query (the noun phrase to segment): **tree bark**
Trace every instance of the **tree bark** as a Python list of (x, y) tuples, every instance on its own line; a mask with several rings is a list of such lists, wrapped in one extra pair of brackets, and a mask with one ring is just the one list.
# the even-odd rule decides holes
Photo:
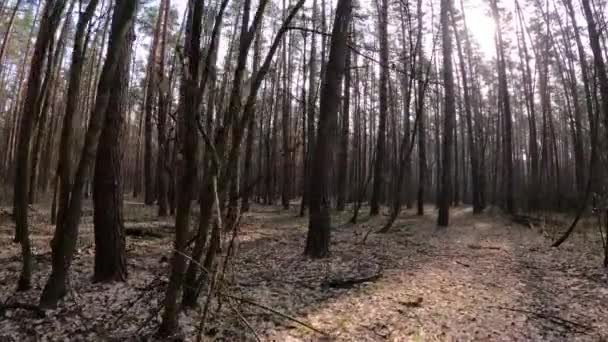
[(164, 311), (159, 331), (160, 336), (168, 336), (174, 333), (178, 327), (178, 299), (182, 286), (184, 274), (186, 267), (186, 246), (189, 233), (191, 206), (193, 195), (191, 188), (197, 177), (197, 158), (199, 147), (199, 139), (197, 127), (198, 114), (199, 78), (200, 71), (199, 67), (201, 36), (201, 26), (203, 11), (203, 2), (190, 0), (189, 5), (187, 22), (185, 30), (185, 49), (186, 63), (180, 87), (180, 113), (178, 127), (179, 141), (179, 158), (183, 161), (178, 173), (177, 199), (175, 231), (176, 231), (169, 283), (165, 292)]
[(100, 77), (95, 103), (87, 130), (79, 164), (76, 173), (69, 200), (69, 204), (65, 211), (65, 216), (57, 225), (52, 244), (52, 270), (41, 296), (40, 307), (54, 307), (57, 303), (66, 293), (67, 274), (75, 251), (78, 235), (78, 228), (82, 212), (84, 190), (98, 148), (99, 140), (106, 118), (106, 114), (112, 93), (113, 84), (120, 60), (121, 47), (126, 39), (134, 20), (137, 10), (137, 3), (129, 0), (116, 0), (114, 10), (107, 54)]
[[(315, 123), (316, 105), (317, 85), (316, 81), (317, 75), (316, 46), (317, 48), (316, 38), (316, 34), (312, 34), (311, 41), (311, 45), (309, 61), (308, 80), (309, 85), (307, 109), (307, 117), (306, 121), (307, 131), (307, 154), (304, 166), (304, 181), (305, 185), (300, 211), (300, 216), (304, 216), (308, 203), (310, 192), (310, 176), (312, 168), (312, 161), (315, 142)], [(318, 15), (317, 0), (313, 0), (311, 22), (312, 20), (312, 29), (316, 30), (316, 23), (318, 19)]]
[(126, 112), (132, 43), (136, 37), (132, 26), (129, 35), (119, 48), (121, 50), (118, 59), (118, 68), (114, 77), (110, 100), (107, 107), (105, 122), (99, 140), (99, 144), (95, 164), (93, 187), (95, 254), (94, 267), (94, 281), (100, 282), (113, 281), (125, 281), (127, 277), (125, 242), (125, 231), (123, 213), (123, 193), (121, 167), (122, 163), (123, 137), (124, 124)]
[(454, 134), (455, 116), (454, 81), (452, 61), (452, 39), (450, 31), (449, 16), (452, 6), (452, 0), (442, 0), (441, 5), (441, 17), (442, 37), (443, 59), (444, 102), (444, 119), (442, 149), (441, 178), (440, 192), (438, 200), (439, 209), (438, 218), (438, 227), (447, 227), (449, 223), (449, 211), (452, 195), (452, 142)]
[(170, 84), (168, 84), (165, 75), (165, 54), (167, 42), (167, 36), (168, 14), (170, 6), (170, 0), (161, 0), (159, 15), (162, 22), (162, 28), (160, 36), (159, 68), (158, 71), (158, 110), (157, 131), (158, 145), (156, 173), (157, 181), (158, 216), (163, 217), (167, 215), (168, 207), (168, 188), (167, 161), (169, 152), (169, 148), (166, 135), (167, 118), (170, 105), (168, 96)]
[[(482, 203), (481, 196), (481, 191), (479, 182), (481, 175), (479, 171), (477, 145), (473, 131), (472, 114), (472, 109), (468, 75), (461, 42), (455, 22), (454, 17), (455, 17), (453, 12), (451, 13), (459, 60), (460, 70), (462, 81), (464, 103), (465, 119), (466, 123), (470, 163), (471, 167), (471, 177), (472, 191), (473, 213), (478, 214), (484, 210)], [(465, 37), (468, 37), (468, 32), (465, 21), (465, 28), (464, 33)]]
[[(283, 71), (282, 88), (282, 115), (281, 119), (282, 123), (282, 170), (281, 201), (283, 209), (288, 210), (290, 206), (290, 196), (291, 178), (290, 174), (291, 164), (290, 141), (291, 120), (290, 113), (291, 102), (290, 95), (291, 95), (289, 79), (289, 71), (291, 65), (288, 66), (288, 54), (291, 52), (287, 50), (292, 47), (291, 39), (288, 45), (287, 43), (287, 39), (283, 39), (282, 50), (282, 67)], [(283, 0), (283, 15), (286, 16), (287, 12), (286, 0)]]
[(30, 150), (31, 137), (39, 109), (40, 85), (45, 56), (50, 52), (51, 40), (59, 24), (66, 2), (61, 0), (49, 0), (45, 5), (38, 35), (35, 45), (31, 62), (23, 108), (20, 124), (16, 158), (14, 193), (14, 212), (16, 224), (16, 237), (21, 244), (23, 265), (17, 288), (19, 290), (28, 290), (31, 285), (31, 251), (28, 226), (28, 190)]
[(339, 104), (340, 85), (345, 71), (348, 32), (350, 25), (352, 9), (352, 0), (338, 0), (331, 42), (329, 58), (325, 68), (325, 74), (321, 94), (319, 125), (313, 158), (311, 172), (309, 176), (311, 180), (309, 226), (304, 254), (314, 258), (326, 257), (329, 253), (331, 221), (330, 214), (330, 203), (328, 193), (330, 172), (331, 150), (333, 143), (333, 137), (336, 133), (337, 119)]
[(341, 111), (341, 130), (339, 142), (338, 169), (338, 174), (337, 179), (338, 185), (337, 210), (342, 212), (345, 208), (345, 203), (347, 199), (348, 160), (348, 152), (350, 116), (350, 101), (351, 71), (351, 54), (349, 49), (346, 54), (345, 70), (343, 96), (344, 99)]
[(497, 49), (499, 87), (500, 97), (502, 106), (504, 123), (504, 162), (506, 182), (505, 187), (505, 203), (507, 212), (511, 214), (515, 214), (514, 191), (514, 171), (513, 166), (512, 119), (510, 99), (509, 91), (507, 82), (506, 65), (506, 60), (504, 50), (504, 45), (502, 35), (500, 15), (498, 9), (497, 0), (492, 0), (492, 10), (497, 29), (496, 35), (497, 37), (496, 41)]
[(386, 144), (386, 123), (388, 112), (388, 93), (389, 71), (388, 28), (388, 0), (378, 0), (382, 2), (379, 7), (379, 28), (380, 50), (380, 62), (379, 101), (380, 105), (376, 147), (376, 156), (374, 170), (374, 179), (372, 195), (370, 206), (370, 216), (378, 215), (379, 209), (384, 183), (384, 164)]
[(146, 96), (144, 108), (145, 112), (144, 121), (144, 201), (145, 205), (152, 205), (156, 197), (155, 185), (152, 165), (153, 161), (152, 141), (153, 127), (154, 104), (157, 99), (157, 95), (159, 88), (158, 78), (159, 72), (159, 61), (161, 57), (159, 55), (159, 42), (161, 34), (164, 7), (162, 1), (160, 4), (152, 39), (151, 48), (148, 60), (148, 75), (146, 87)]

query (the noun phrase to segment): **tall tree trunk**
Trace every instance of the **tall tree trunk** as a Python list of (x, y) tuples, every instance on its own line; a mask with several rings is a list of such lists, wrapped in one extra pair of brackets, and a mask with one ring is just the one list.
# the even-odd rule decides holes
[(100, 77), (95, 103), (87, 130), (79, 164), (75, 175), (68, 206), (65, 211), (64, 217), (58, 222), (52, 244), (52, 270), (41, 296), (40, 305), (44, 307), (54, 307), (60, 298), (64, 296), (66, 292), (67, 275), (75, 251), (78, 235), (78, 229), (82, 211), (84, 188), (89, 178), (89, 174), (96, 155), (100, 137), (106, 118), (106, 114), (112, 93), (113, 82), (119, 69), (121, 47), (126, 39), (134, 20), (137, 10), (137, 3), (129, 0), (116, 0), (114, 10), (107, 54)]
[[(316, 34), (312, 34), (311, 41), (311, 45), (309, 61), (308, 80), (309, 87), (307, 109), (307, 119), (306, 123), (307, 129), (307, 154), (304, 166), (304, 179), (305, 187), (301, 204), (300, 215), (303, 216), (307, 205), (308, 205), (310, 190), (310, 176), (312, 168), (312, 163), (315, 140), (315, 123), (316, 105), (317, 85), (316, 80), (317, 76), (316, 49), (317, 45), (316, 40)], [(313, 0), (313, 4), (311, 21), (313, 30), (317, 29), (316, 23), (318, 19), (318, 15), (317, 0)]]
[[(290, 111), (291, 103), (291, 89), (289, 81), (289, 71), (291, 65), (288, 66), (288, 55), (290, 56), (288, 49), (291, 48), (292, 44), (292, 40), (290, 38), (289, 47), (285, 38), (283, 42), (282, 68), (283, 72), (282, 85), (282, 151), (282, 172), (281, 201), (283, 209), (289, 209), (290, 203), (290, 194), (291, 180), (290, 173), (291, 155), (290, 151), (291, 109)], [(283, 12), (285, 17), (287, 14), (287, 9), (286, 0), (283, 0)]]
[(111, 96), (107, 108), (105, 122), (99, 140), (99, 146), (95, 162), (93, 186), (95, 256), (94, 265), (94, 281), (126, 281), (127, 273), (123, 211), (123, 181), (121, 172), (123, 144), (124, 140), (123, 133), (127, 106), (131, 49), (135, 36), (132, 26), (127, 38), (122, 42), (122, 46), (117, 47), (120, 51), (118, 58), (118, 68), (112, 83)]
[[(604, 125), (608, 128), (608, 76), (600, 42), (600, 33), (598, 30), (597, 25), (593, 16), (593, 12), (589, 0), (581, 0), (583, 7), (585, 17), (587, 22), (589, 37), (591, 48), (594, 58), (594, 64), (598, 80), (601, 97), (601, 113), (603, 113)], [(608, 129), (605, 129), (606, 138), (608, 138)]]
[(340, 140), (338, 160), (338, 174), (337, 178), (338, 186), (337, 210), (342, 212), (345, 208), (345, 203), (347, 199), (348, 160), (348, 151), (350, 119), (350, 101), (351, 71), (351, 54), (349, 49), (346, 54), (344, 85), (343, 94), (344, 92), (344, 99), (342, 107), (341, 126)]
[(37, 133), (34, 139), (31, 153), (29, 189), (28, 196), (29, 203), (34, 204), (38, 188), (36, 185), (37, 179), (38, 167), (44, 134), (47, 129), (47, 118), (52, 115), (53, 102), (55, 101), (55, 96), (58, 86), (55, 82), (64, 57), (66, 36), (70, 30), (71, 20), (71, 15), (75, 2), (72, 1), (67, 11), (67, 16), (63, 23), (56, 47), (52, 43), (49, 51), (44, 80), (40, 91), (39, 102), (39, 111), (36, 124), (37, 128)]
[(191, 208), (193, 193), (190, 188), (197, 178), (197, 158), (199, 147), (199, 140), (197, 127), (199, 86), (199, 62), (201, 54), (200, 48), (201, 40), (201, 24), (203, 13), (203, 2), (190, 0), (189, 5), (187, 23), (185, 27), (185, 53), (187, 63), (184, 67), (184, 75), (181, 80), (180, 91), (180, 108), (178, 130), (179, 153), (183, 156), (183, 164), (178, 171), (177, 201), (175, 231), (176, 231), (169, 283), (165, 292), (164, 309), (161, 325), (159, 329), (160, 334), (166, 336), (173, 334), (178, 329), (178, 300), (181, 289), (186, 268), (186, 246), (189, 235)]
[(445, 97), (444, 108), (444, 118), (442, 150), (441, 177), (441, 181), (440, 192), (438, 200), (439, 209), (438, 218), (438, 226), (443, 227), (447, 227), (449, 223), (449, 211), (452, 195), (452, 142), (454, 134), (455, 118), (454, 79), (452, 61), (452, 39), (450, 31), (449, 16), (452, 6), (452, 0), (441, 0), (441, 16), (443, 60), (443, 76)]
[(325, 72), (321, 95), (319, 124), (310, 177), (311, 177), (309, 226), (304, 254), (315, 258), (328, 256), (329, 252), (331, 220), (330, 215), (329, 186), (331, 150), (337, 126), (337, 119), (339, 104), (340, 85), (345, 71), (347, 48), (347, 38), (350, 25), (352, 9), (352, 0), (338, 0), (331, 42), (329, 58), (325, 68)]
[[(584, 47), (582, 43), (580, 31), (577, 22), (577, 20), (571, 0), (563, 0), (569, 14), (573, 29), (576, 42), (584, 89), (586, 108), (589, 124), (591, 139), (594, 139), (597, 125), (594, 112), (589, 79), (589, 68)], [(592, 148), (591, 154), (589, 158), (589, 174), (591, 178), (598, 173), (593, 171), (595, 167), (595, 157), (594, 152), (596, 151)], [(592, 186), (596, 182), (592, 179), (588, 179), (587, 182), (591, 182)], [(591, 141), (591, 146), (596, 146), (595, 142)]]
[(28, 208), (28, 184), (29, 176), (30, 144), (31, 136), (39, 109), (40, 85), (45, 56), (50, 52), (51, 40), (57, 28), (67, 1), (57, 0), (49, 0), (45, 5), (37, 39), (35, 44), (28, 78), (23, 110), (21, 116), (17, 148), (14, 190), (14, 211), (16, 223), (16, 237), (21, 244), (23, 263), (22, 271), (17, 286), (18, 290), (28, 290), (31, 285), (31, 251), (29, 235), (27, 214)]
[(145, 205), (153, 205), (156, 195), (152, 161), (153, 157), (152, 144), (154, 105), (158, 91), (159, 59), (160, 61), (159, 50), (159, 42), (161, 34), (164, 7), (162, 1), (160, 4), (152, 39), (151, 48), (148, 60), (148, 75), (146, 87), (146, 95), (144, 108), (145, 112), (144, 121), (144, 201)]
[[(426, 119), (424, 103), (428, 82), (423, 79), (425, 71), (423, 65), (428, 62), (427, 73), (427, 81), (428, 79), (428, 72), (432, 64), (432, 61), (426, 61), (424, 53), (424, 48), (418, 48), (419, 62), (417, 68), (417, 92), (416, 115), (418, 118), (418, 178), (417, 205), (417, 215), (424, 215), (425, 188), (427, 176), (426, 145), (426, 134), (425, 127)], [(422, 32), (423, 28), (423, 14), (422, 7), (419, 5), (417, 13), (417, 21), (420, 26), (419, 30), (420, 40), (418, 44), (422, 47), (424, 44)]]
[[(247, 212), (250, 206), (249, 201), (254, 186), (253, 181), (258, 182), (260, 179), (252, 179), (252, 166), (254, 146), (255, 128), (255, 119), (253, 115), (248, 123), (245, 157), (243, 175), (244, 173), (244, 180), (243, 195), (241, 204), (243, 212)], [(262, 39), (260, 30), (258, 30), (254, 43), (254, 49), (252, 73), (253, 76), (259, 71), (261, 56)], [(261, 149), (261, 144), (262, 134), (258, 138), (258, 149)], [(261, 99), (265, 99), (263, 95)], [(261, 164), (261, 157), (259, 161)]]
[[(455, 22), (455, 17), (452, 11), (452, 22), (456, 41), (463, 90), (465, 118), (466, 123), (469, 153), (469, 157), (471, 166), (471, 174), (472, 194), (473, 212), (477, 214), (483, 212), (483, 207), (481, 201), (481, 190), (479, 186), (480, 173), (479, 171), (477, 145), (473, 132), (472, 115), (472, 107), (471, 102), (470, 89), (468, 84), (469, 80), (461, 42)], [(468, 36), (468, 32), (465, 21), (465, 28), (464, 32), (465, 36)]]
[(505, 197), (506, 209), (508, 213), (515, 214), (514, 191), (514, 181), (512, 131), (512, 118), (506, 70), (506, 60), (504, 50), (504, 45), (502, 35), (500, 15), (498, 9), (497, 0), (492, 0), (492, 10), (497, 29), (496, 34), (496, 38), (498, 66), (499, 90), (503, 113), (504, 123), (504, 158), (505, 168), (504, 172), (506, 177), (505, 184), (506, 192)]
[(378, 129), (375, 158), (373, 191), (370, 206), (370, 215), (374, 216), (378, 214), (384, 183), (384, 165), (386, 138), (386, 121), (388, 113), (388, 93), (389, 71), (388, 28), (388, 0), (377, 0), (382, 2), (379, 7), (379, 29), (380, 51), (380, 70), (379, 101), (380, 104)]
[(72, 59), (70, 68), (68, 88), (66, 98), (65, 112), (63, 120), (59, 150), (57, 169), (56, 191), (58, 190), (57, 218), (55, 236), (59, 235), (62, 227), (65, 221), (65, 215), (69, 202), (71, 187), (71, 177), (72, 169), (71, 164), (73, 137), (74, 117), (78, 108), (79, 92), (81, 87), (82, 73), (84, 65), (85, 51), (88, 39), (86, 32), (86, 28), (93, 16), (99, 0), (91, 0), (88, 4), (85, 10), (79, 17), (74, 38), (74, 45), (72, 51)]
[(527, 44), (523, 31), (525, 30), (521, 10), (516, 0), (516, 7), (521, 30), (521, 45), (523, 56), (520, 52), (520, 58), (524, 64), (523, 77), (525, 100), (527, 104), (527, 109), (529, 117), (529, 152), (531, 180), (529, 182), (528, 208), (533, 210), (538, 208), (539, 204), (539, 187), (541, 179), (539, 165), (539, 150), (537, 138), (536, 117), (534, 94), (531, 68), (530, 65), (530, 58), (528, 53)]
[[(24, 79), (26, 75), (26, 67), (30, 58), (30, 52), (35, 31), (36, 26), (35, 24), (40, 14), (40, 10), (41, 2), (38, 2), (35, 13), (29, 33), (27, 37), (27, 41), (24, 56), (18, 72), (18, 81), (14, 88), (16, 94), (10, 112), (12, 113), (10, 131), (8, 135), (4, 167), (5, 165), (6, 174), (12, 174), (14, 177), (13, 163), (15, 162), (14, 158), (17, 142), (17, 136), (20, 124), (18, 114), (20, 114), (22, 102), (22, 97), (25, 93), (27, 84), (24, 83)], [(15, 242), (17, 242), (17, 236), (15, 236)], [(16, 198), (14, 196), (13, 201), (15, 202)], [(13, 214), (17, 214), (14, 211)]]
[(169, 89), (170, 85), (165, 75), (165, 54), (167, 42), (167, 36), (168, 14), (170, 7), (170, 0), (161, 0), (159, 15), (162, 22), (162, 31), (160, 35), (160, 44), (158, 77), (158, 107), (157, 130), (158, 144), (156, 173), (157, 181), (158, 216), (163, 217), (167, 215), (168, 205), (168, 187), (167, 162), (169, 151), (166, 134), (167, 118), (170, 104), (168, 97)]

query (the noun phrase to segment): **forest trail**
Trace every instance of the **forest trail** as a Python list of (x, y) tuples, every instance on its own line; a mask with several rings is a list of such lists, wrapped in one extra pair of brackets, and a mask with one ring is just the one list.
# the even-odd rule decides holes
[[(212, 303), (213, 318), (206, 326), (207, 337), (218, 340), (253, 340), (254, 336), (242, 321), (247, 321), (262, 340), (277, 341), (489, 341), (600, 341), (608, 338), (608, 275), (600, 267), (599, 253), (592, 254), (589, 246), (578, 248), (587, 240), (579, 235), (559, 249), (549, 248), (549, 240), (536, 230), (518, 225), (497, 214), (473, 215), (469, 208), (454, 209), (450, 228), (439, 230), (435, 227), (435, 211), (429, 207), (425, 217), (416, 217), (407, 209), (388, 234), (371, 233), (362, 245), (363, 238), (370, 228), (377, 231), (387, 217), (368, 218), (363, 212), (361, 223), (354, 225), (347, 224), (350, 212), (335, 216), (330, 259), (312, 260), (302, 257), (308, 219), (296, 217), (295, 209), (287, 212), (271, 207), (254, 206), (252, 212), (245, 214), (231, 271), (226, 276), (223, 292), (273, 309), (284, 316), (250, 304), (225, 299), (218, 312), (216, 303)], [(129, 339), (153, 332), (164, 285), (167, 264), (164, 259), (170, 252), (172, 235), (165, 222), (157, 222), (151, 209), (128, 202), (127, 227), (148, 227), (162, 233), (162, 237), (128, 236), (129, 278), (128, 284), (90, 284), (93, 255), (91, 217), (85, 218), (72, 278), (73, 293), (59, 309), (50, 312), (43, 318), (23, 310), (8, 311), (0, 320), (0, 341), (39, 339), (44, 335), (51, 340), (69, 336), (74, 339), (109, 338)], [(38, 266), (34, 278), (35, 290), (12, 295), (19, 268), (18, 246), (10, 243), (12, 226), (4, 217), (0, 225), (0, 263), (0, 301), (35, 303), (49, 265)], [(38, 223), (32, 233), (38, 263), (49, 264), (48, 243), (53, 229), (48, 224)], [(194, 336), (200, 313), (191, 312), (181, 318), (185, 336)], [(296, 319), (328, 334), (324, 336), (286, 317)], [(347, 284), (348, 280), (376, 277), (356, 285)]]

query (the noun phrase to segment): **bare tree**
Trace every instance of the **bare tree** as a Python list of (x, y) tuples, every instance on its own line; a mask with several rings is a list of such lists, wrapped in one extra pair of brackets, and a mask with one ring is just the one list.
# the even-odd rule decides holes
[(311, 181), (309, 204), (310, 205), (309, 226), (304, 254), (316, 258), (328, 256), (329, 252), (331, 220), (330, 215), (330, 203), (328, 195), (331, 153), (333, 141), (337, 128), (337, 119), (339, 104), (340, 85), (345, 71), (347, 48), (347, 40), (352, 12), (352, 0), (339, 0), (337, 4), (330, 48), (329, 58), (325, 68), (325, 76), (322, 84), (319, 121), (310, 177)]

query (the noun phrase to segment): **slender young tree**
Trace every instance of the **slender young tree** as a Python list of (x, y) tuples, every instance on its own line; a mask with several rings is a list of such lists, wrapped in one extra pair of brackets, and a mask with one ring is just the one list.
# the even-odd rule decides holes
[[(465, 118), (467, 130), (468, 144), (471, 174), (473, 212), (477, 214), (483, 212), (482, 195), (482, 191), (479, 180), (481, 176), (479, 168), (477, 146), (473, 132), (472, 108), (471, 97), (471, 90), (469, 86), (469, 79), (467, 67), (467, 61), (465, 61), (460, 35), (456, 26), (453, 8), (451, 15), (458, 54), (460, 73), (462, 80), (462, 90), (463, 94)], [(468, 33), (465, 22), (463, 34), (467, 37)]]
[(80, 90), (86, 47), (89, 36), (86, 29), (94, 14), (100, 0), (90, 0), (84, 12), (80, 15), (77, 23), (72, 52), (72, 59), (70, 69), (68, 86), (60, 142), (57, 166), (58, 188), (58, 208), (56, 216), (59, 218), (56, 223), (58, 228), (63, 224), (65, 212), (68, 205), (71, 188), (71, 178), (72, 168), (71, 162), (72, 148), (74, 120), (78, 104), (78, 93)]
[(374, 216), (378, 214), (384, 183), (384, 164), (386, 145), (386, 122), (388, 114), (388, 93), (389, 71), (388, 28), (388, 0), (380, 0), (378, 20), (380, 47), (380, 65), (379, 96), (379, 120), (378, 124), (374, 171), (374, 178), (372, 196), (370, 204), (370, 215)]
[(151, 47), (148, 59), (148, 74), (146, 88), (146, 95), (144, 109), (145, 113), (144, 118), (144, 201), (145, 205), (152, 205), (156, 197), (155, 185), (153, 173), (153, 145), (153, 127), (154, 105), (156, 101), (159, 88), (159, 75), (160, 73), (159, 62), (161, 58), (160, 53), (160, 46), (159, 42), (161, 38), (162, 24), (164, 16), (163, 12), (165, 8), (163, 1), (160, 1), (159, 7), (152, 39)]
[(449, 223), (449, 208), (451, 203), (452, 193), (452, 153), (453, 147), (452, 143), (454, 134), (455, 122), (455, 105), (454, 82), (452, 59), (452, 39), (450, 29), (449, 13), (451, 12), (452, 4), (452, 0), (442, 0), (440, 16), (442, 37), (443, 59), (444, 104), (444, 118), (442, 143), (440, 188), (440, 192), (438, 200), (439, 211), (438, 216), (438, 227), (447, 227)]
[(177, 199), (175, 223), (175, 233), (174, 250), (171, 263), (171, 269), (169, 283), (166, 289), (164, 301), (164, 310), (159, 331), (160, 336), (168, 336), (176, 332), (178, 325), (178, 300), (182, 285), (184, 273), (186, 269), (186, 245), (189, 234), (189, 230), (193, 193), (190, 188), (197, 178), (197, 156), (199, 148), (199, 140), (197, 126), (197, 119), (199, 107), (197, 101), (200, 72), (200, 61), (201, 27), (203, 12), (203, 5), (202, 1), (189, 0), (187, 21), (185, 27), (184, 55), (186, 56), (180, 87), (180, 95), (181, 99), (178, 128), (180, 139), (179, 153), (183, 159), (183, 164), (178, 171)]
[(33, 131), (40, 108), (40, 99), (42, 72), (46, 56), (52, 53), (51, 49), (53, 37), (58, 26), (67, 1), (57, 0), (48, 0), (44, 7), (38, 35), (33, 52), (26, 89), (23, 108), (20, 120), (18, 140), (16, 151), (16, 160), (14, 190), (14, 215), (16, 223), (16, 240), (20, 242), (22, 251), (23, 265), (17, 288), (19, 290), (28, 290), (31, 286), (31, 250), (27, 216), (28, 206), (30, 143)]
[[(308, 81), (309, 91), (308, 91), (306, 124), (307, 130), (307, 154), (303, 169), (304, 179), (304, 189), (302, 197), (302, 201), (300, 211), (300, 216), (304, 216), (310, 193), (310, 178), (315, 140), (316, 97), (317, 95), (317, 51), (316, 53), (317, 43), (316, 34), (312, 34), (311, 41), (311, 45), (309, 58)], [(311, 24), (313, 32), (316, 29), (318, 20), (318, 15), (317, 0), (313, 0), (312, 11)]]
[[(291, 38), (288, 45), (287, 39), (284, 39), (282, 46), (282, 86), (282, 106), (281, 110), (282, 136), (282, 169), (281, 200), (282, 206), (284, 210), (288, 210), (290, 206), (290, 199), (291, 177), (290, 173), (291, 165), (290, 141), (291, 121), (291, 112), (290, 114), (291, 101), (290, 92), (291, 94), (289, 79), (290, 78), (289, 71), (291, 66), (288, 60), (288, 54), (291, 58), (290, 50), (292, 45)], [(286, 0), (282, 0), (284, 16), (287, 16), (287, 7)]]
[(167, 32), (168, 18), (170, 6), (170, 0), (161, 0), (159, 16), (162, 20), (160, 38), (158, 77), (158, 99), (157, 132), (158, 147), (157, 154), (156, 178), (158, 206), (158, 216), (163, 217), (167, 215), (168, 207), (168, 186), (167, 163), (169, 151), (167, 139), (167, 119), (170, 106), (168, 96), (170, 84), (165, 75), (165, 59), (167, 40)]
[(491, 5), (493, 14), (497, 29), (496, 34), (496, 39), (498, 67), (498, 72), (500, 99), (502, 106), (504, 124), (504, 159), (503, 157), (505, 169), (504, 172), (506, 178), (505, 183), (505, 203), (507, 212), (511, 214), (515, 214), (514, 191), (514, 179), (512, 129), (513, 122), (511, 110), (511, 104), (507, 80), (506, 63), (506, 59), (504, 49), (504, 44), (501, 27), (501, 20), (497, 0), (492, 0)]
[(351, 54), (349, 49), (346, 55), (343, 97), (344, 98), (341, 110), (341, 131), (339, 137), (338, 174), (338, 184), (337, 211), (344, 211), (347, 198), (348, 161), (348, 152), (350, 129), (350, 108), (351, 98), (350, 94), (351, 80)]

